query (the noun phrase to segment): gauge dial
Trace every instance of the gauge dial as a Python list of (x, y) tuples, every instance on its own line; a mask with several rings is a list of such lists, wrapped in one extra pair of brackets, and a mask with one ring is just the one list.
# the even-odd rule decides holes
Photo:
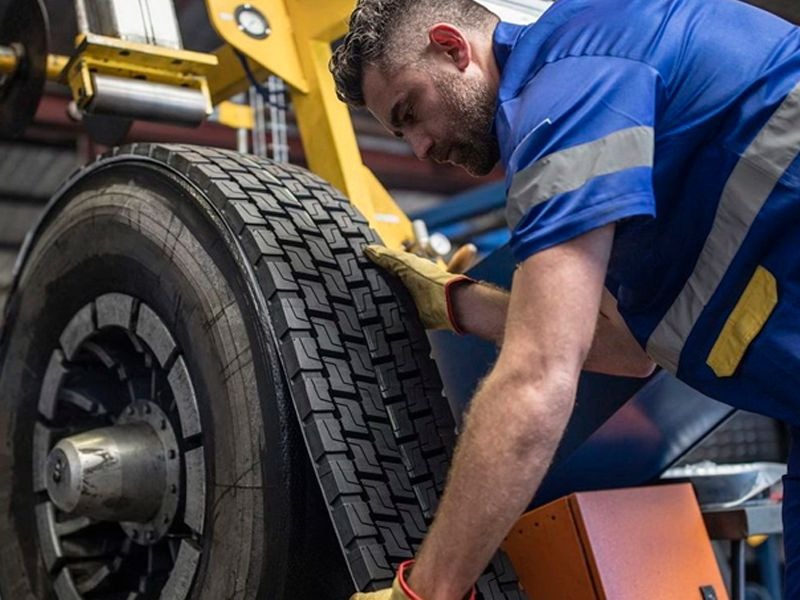
[(248, 4), (244, 4), (236, 8), (235, 15), (237, 24), (239, 29), (250, 37), (257, 39), (263, 39), (269, 36), (271, 30), (268, 22), (265, 16), (256, 8)]

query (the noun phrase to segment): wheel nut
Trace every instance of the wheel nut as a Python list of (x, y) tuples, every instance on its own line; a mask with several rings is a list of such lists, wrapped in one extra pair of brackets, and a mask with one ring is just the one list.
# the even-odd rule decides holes
[(63, 460), (59, 457), (53, 464), (52, 474), (52, 478), (55, 483), (59, 483), (61, 480), (63, 475), (64, 465)]

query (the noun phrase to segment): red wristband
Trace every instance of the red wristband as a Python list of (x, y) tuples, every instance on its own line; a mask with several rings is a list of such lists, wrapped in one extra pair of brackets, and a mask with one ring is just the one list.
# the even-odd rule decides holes
[[(407, 574), (414, 563), (414, 560), (409, 560), (400, 564), (397, 574), (397, 579), (401, 589), (406, 596), (411, 600), (422, 600), (422, 598), (415, 593), (409, 586), (406, 580)], [(475, 600), (476, 596), (474, 588), (467, 597), (467, 600)]]
[(406, 580), (406, 573), (414, 563), (414, 560), (409, 560), (400, 564), (397, 574), (397, 579), (401, 589), (408, 596), (410, 600), (422, 600), (416, 593), (411, 590)]
[(455, 333), (459, 335), (465, 335), (466, 333), (459, 325), (455, 317), (454, 309), (451, 295), (453, 290), (457, 285), (465, 283), (477, 283), (476, 280), (464, 275), (452, 279), (445, 284), (445, 295), (447, 314), (448, 319)]

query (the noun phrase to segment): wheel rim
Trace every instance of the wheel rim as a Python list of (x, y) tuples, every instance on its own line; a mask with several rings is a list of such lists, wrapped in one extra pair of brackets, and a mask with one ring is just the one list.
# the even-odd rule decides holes
[(76, 313), (60, 335), (60, 347), (53, 351), (42, 384), (33, 441), (33, 482), (37, 496), (36, 521), (39, 546), (59, 599), (114, 597), (134, 598), (157, 596), (179, 599), (187, 598), (196, 573), (204, 543), (206, 479), (202, 430), (196, 397), (181, 350), (167, 326), (147, 304), (125, 294), (106, 294), (95, 299)]

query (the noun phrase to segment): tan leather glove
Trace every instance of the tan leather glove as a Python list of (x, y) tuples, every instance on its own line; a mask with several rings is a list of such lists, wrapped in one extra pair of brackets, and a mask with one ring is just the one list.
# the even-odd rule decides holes
[(460, 334), (464, 333), (455, 320), (452, 308), (451, 292), (456, 284), (475, 282), (467, 276), (451, 273), (429, 260), (407, 252), (397, 251), (378, 245), (370, 245), (365, 248), (365, 254), (374, 263), (399, 277), (411, 294), (419, 313), (423, 325), (429, 329), (447, 329)]
[(420, 600), (418, 596), (412, 592), (405, 581), (406, 575), (414, 561), (406, 561), (400, 565), (397, 575), (391, 588), (368, 593), (357, 593), (352, 596), (350, 600)]
[(393, 587), (374, 592), (364, 593), (357, 593), (352, 596), (350, 600), (410, 600), (412, 598), (405, 594), (401, 588), (397, 584), (397, 579)]
[[(386, 589), (368, 593), (357, 593), (350, 598), (350, 600), (424, 600), (407, 585), (406, 580), (414, 561), (410, 560), (401, 564), (399, 568), (391, 589)], [(475, 592), (474, 588), (464, 600), (475, 600)]]

